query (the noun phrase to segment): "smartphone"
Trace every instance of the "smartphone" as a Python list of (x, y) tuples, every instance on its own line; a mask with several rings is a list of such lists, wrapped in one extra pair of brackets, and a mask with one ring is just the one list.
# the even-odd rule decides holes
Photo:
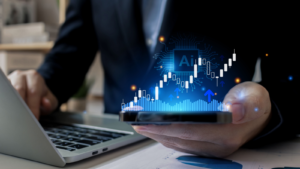
[(129, 111), (124, 111), (119, 113), (119, 119), (120, 121), (128, 123), (132, 125), (146, 125), (151, 124), (162, 125), (166, 125), (174, 123), (185, 123), (190, 124), (197, 123), (214, 123), (219, 124), (232, 123), (232, 114), (231, 112), (223, 111), (201, 111), (197, 112), (193, 111), (189, 112), (157, 112)]

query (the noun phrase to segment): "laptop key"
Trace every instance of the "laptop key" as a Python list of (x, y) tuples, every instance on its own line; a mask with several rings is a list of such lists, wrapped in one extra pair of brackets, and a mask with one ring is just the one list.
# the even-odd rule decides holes
[(74, 128), (70, 126), (58, 126), (58, 128), (68, 130), (74, 131)]
[(69, 136), (78, 137), (84, 137), (85, 135), (80, 133), (76, 134), (78, 133), (70, 133)]
[(110, 135), (109, 135), (98, 133), (91, 133), (94, 135), (105, 137), (109, 139), (115, 139)]
[(75, 142), (91, 145), (93, 145), (101, 143), (100, 141), (86, 140), (79, 140)]
[(77, 149), (66, 147), (56, 146), (56, 148), (61, 149), (68, 150), (69, 151), (73, 151)]
[(64, 131), (60, 131), (57, 133), (64, 135), (68, 135), (72, 133), (65, 131)]
[(68, 138), (63, 138), (62, 140), (70, 141), (74, 141), (81, 140), (79, 138), (67, 137)]
[(89, 147), (84, 145), (78, 144), (76, 144), (74, 145), (69, 146), (69, 147), (77, 149), (81, 149), (87, 147)]
[(74, 144), (75, 143), (65, 142), (54, 142), (55, 145), (62, 146), (69, 146)]
[(93, 135), (88, 135), (84, 138), (95, 140), (97, 140), (103, 142), (108, 141), (113, 139), (109, 138)]
[(75, 128), (73, 129), (80, 132), (87, 132), (87, 129), (77, 127)]
[(52, 138), (59, 139), (65, 139), (66, 137), (65, 136), (55, 135), (50, 134), (48, 135)]

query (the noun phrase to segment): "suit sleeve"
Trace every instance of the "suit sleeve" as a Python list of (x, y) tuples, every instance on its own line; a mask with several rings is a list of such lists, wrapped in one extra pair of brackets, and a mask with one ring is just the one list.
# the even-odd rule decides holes
[[(259, 83), (268, 90), (272, 105), (271, 116), (269, 122), (263, 131), (255, 138), (245, 145), (248, 147), (255, 147), (296, 137), (300, 132), (300, 126), (299, 99), (300, 90), (299, 89), (300, 85), (299, 64), (296, 57), (296, 46), (291, 39), (287, 38), (286, 37), (292, 37), (293, 31), (289, 31), (284, 39), (277, 36), (269, 36), (270, 42), (264, 46), (265, 51), (260, 53), (261, 57), (261, 63), (262, 81)], [(269, 56), (265, 56), (267, 52)]]
[(67, 10), (66, 19), (65, 23), (61, 26), (58, 37), (53, 48), (47, 56), (38, 71), (44, 78), (46, 83), (49, 88), (57, 98), (60, 104), (66, 102), (79, 88), (82, 84), (85, 78), (85, 76), (94, 58), (97, 51), (97, 39), (93, 24), (93, 19), (90, 1), (84, 0), (71, 0)]

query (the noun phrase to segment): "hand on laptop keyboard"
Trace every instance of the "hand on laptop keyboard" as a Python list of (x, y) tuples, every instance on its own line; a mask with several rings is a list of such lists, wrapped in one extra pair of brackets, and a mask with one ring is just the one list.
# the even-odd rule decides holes
[(11, 73), (8, 77), (8, 78), (12, 84), (19, 94), (27, 104), (30, 109), (36, 118), (39, 119), (40, 114), (48, 114), (52, 112), (58, 105), (58, 102), (56, 98), (46, 85), (43, 78), (37, 71), (33, 70), (23, 71), (18, 71), (18, 70)]

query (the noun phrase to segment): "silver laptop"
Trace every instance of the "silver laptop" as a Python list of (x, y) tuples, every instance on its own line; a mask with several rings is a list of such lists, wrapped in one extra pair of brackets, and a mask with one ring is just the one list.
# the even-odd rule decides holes
[(130, 125), (120, 122), (116, 119), (106, 117), (100, 118), (96, 116), (83, 115), (67, 113), (55, 113), (48, 117), (44, 118), (39, 122), (34, 116), (26, 104), (13, 87), (0, 69), (0, 153), (18, 157), (51, 165), (61, 167), (68, 163), (74, 162), (110, 151), (119, 147), (127, 145), (146, 138), (137, 134)]

